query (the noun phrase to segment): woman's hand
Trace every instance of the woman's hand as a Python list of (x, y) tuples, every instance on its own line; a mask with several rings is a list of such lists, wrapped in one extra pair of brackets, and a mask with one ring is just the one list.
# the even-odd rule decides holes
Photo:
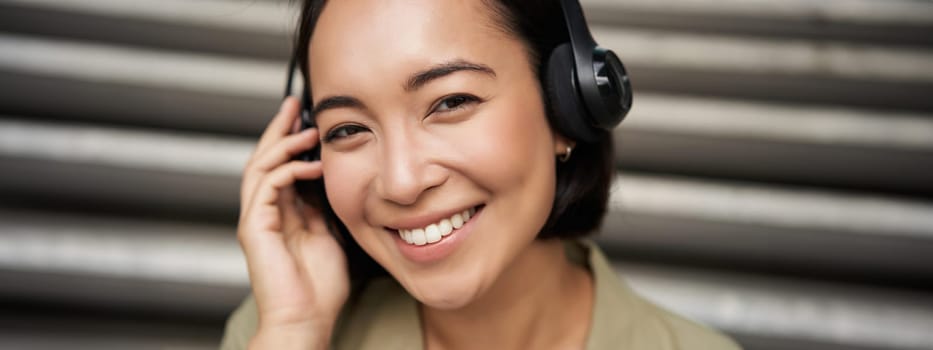
[(238, 228), (238, 239), (246, 255), (252, 290), (257, 303), (259, 315), (259, 327), (250, 348), (272, 348), (276, 349), (297, 348), (327, 348), (335, 320), (349, 293), (349, 281), (346, 258), (340, 246), (328, 229), (320, 212), (297, 199), (294, 187), (295, 180), (313, 180), (323, 176), (320, 161), (308, 162), (291, 160), (294, 156), (315, 146), (318, 141), (318, 132), (315, 128), (292, 134), (300, 108), (297, 99), (290, 97), (283, 102), (278, 113), (268, 126), (246, 166), (241, 187), (241, 207)]

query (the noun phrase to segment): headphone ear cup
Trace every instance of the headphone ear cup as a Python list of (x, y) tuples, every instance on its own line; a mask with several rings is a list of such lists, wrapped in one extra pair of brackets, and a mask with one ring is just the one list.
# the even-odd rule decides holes
[(561, 134), (575, 140), (589, 143), (598, 141), (599, 136), (594, 128), (590, 125), (588, 116), (578, 91), (575, 67), (572, 49), (569, 43), (565, 43), (556, 47), (552, 52), (547, 62), (545, 82), (552, 123), (556, 126)]

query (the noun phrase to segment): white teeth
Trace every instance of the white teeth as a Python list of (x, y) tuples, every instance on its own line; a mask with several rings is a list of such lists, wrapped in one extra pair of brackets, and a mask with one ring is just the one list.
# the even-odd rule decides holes
[(434, 243), (440, 240), (442, 236), (440, 230), (436, 224), (432, 224), (427, 226), (425, 230), (425, 234), (427, 243)]
[(412, 237), (412, 243), (416, 244), (417, 245), (424, 245), (428, 242), (425, 236), (425, 231), (422, 229), (416, 229), (411, 231)]
[(464, 223), (463, 216), (459, 213), (452, 216), (451, 219), (452, 226), (454, 229), (458, 229), (462, 227)]
[(410, 244), (414, 244), (413, 242), (412, 231), (408, 230), (399, 230), (399, 234), (403, 241)]
[(438, 225), (440, 232), (442, 236), (446, 236), (450, 234), (452, 232), (453, 228), (453, 227), (450, 220), (448, 219), (443, 219)]
[(437, 223), (429, 225), (423, 229), (405, 230), (398, 230), (400, 238), (407, 243), (420, 246), (440, 241), (443, 237), (451, 234), (453, 230), (461, 228), (476, 212), (475, 208), (471, 208), (455, 214), (448, 219), (444, 219)]

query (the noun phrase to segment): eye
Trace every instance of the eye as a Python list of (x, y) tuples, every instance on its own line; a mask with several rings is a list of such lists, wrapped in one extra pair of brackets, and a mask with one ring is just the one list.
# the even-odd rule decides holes
[(326, 143), (332, 142), (349, 137), (358, 133), (368, 131), (365, 127), (359, 125), (351, 124), (336, 127), (330, 130), (325, 136), (323, 141)]
[(480, 101), (478, 97), (466, 94), (457, 94), (445, 97), (440, 100), (431, 111), (433, 113), (438, 112), (442, 113), (454, 111), (458, 109), (464, 108), (468, 105)]

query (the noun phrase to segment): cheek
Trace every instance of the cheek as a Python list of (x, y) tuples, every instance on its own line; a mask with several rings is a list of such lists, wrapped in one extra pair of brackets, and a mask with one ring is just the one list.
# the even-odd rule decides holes
[(363, 221), (364, 214), (362, 209), (365, 198), (366, 179), (365, 172), (361, 168), (360, 163), (345, 155), (338, 154), (327, 158), (322, 162), (325, 188), (329, 203), (340, 220), (353, 231), (352, 223), (358, 223)]
[(490, 188), (501, 191), (516, 190), (530, 186), (553, 186), (554, 166), (552, 155), (552, 135), (541, 107), (529, 107), (541, 105), (540, 100), (529, 98), (504, 99), (504, 103), (482, 119), (482, 123), (478, 123), (482, 137), (477, 137), (472, 148), (473, 159), (482, 164), (475, 170), (485, 173), (477, 178), (495, 180), (488, 184)]

